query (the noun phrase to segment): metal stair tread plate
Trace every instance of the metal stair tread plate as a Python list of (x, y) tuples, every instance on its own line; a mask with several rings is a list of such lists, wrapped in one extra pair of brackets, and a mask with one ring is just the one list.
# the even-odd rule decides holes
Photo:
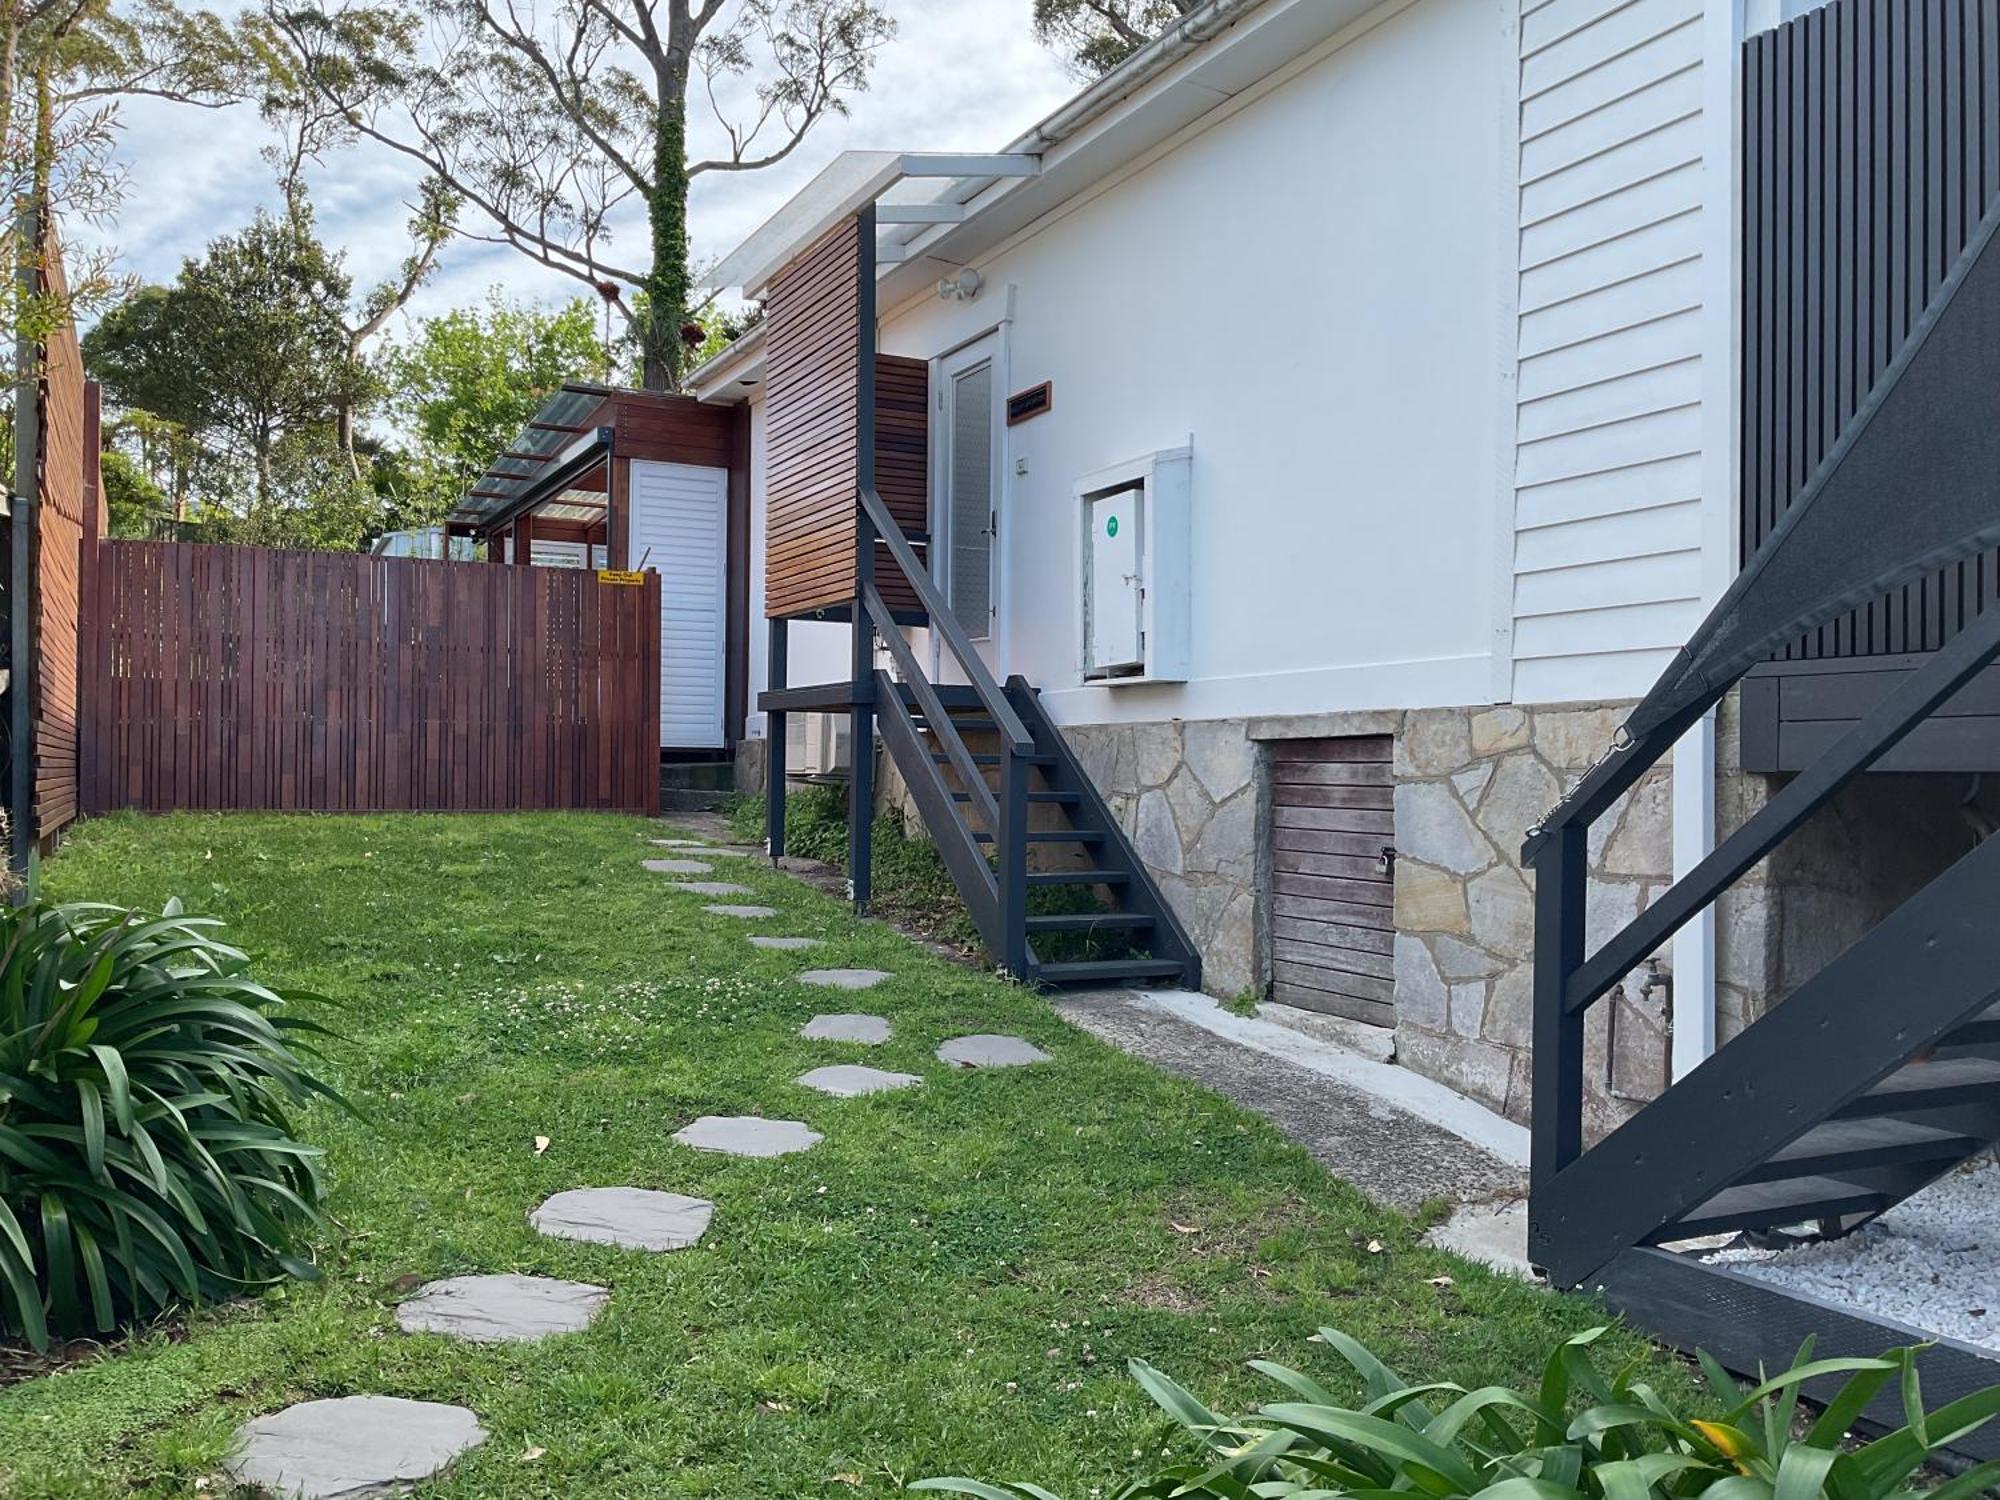
[[(1080, 794), (1069, 791), (1029, 791), (1028, 802), (1035, 804), (1075, 804), (1081, 801)], [(971, 802), (972, 793), (960, 790), (955, 790), (951, 793), (953, 802)]]
[[(1029, 753), (1017, 757), (1025, 764), (1036, 766), (1049, 766), (1055, 764), (1055, 757), (1049, 755)], [(970, 757), (975, 764), (982, 766), (997, 766), (1002, 764), (1002, 756), (995, 754), (975, 753)], [(934, 753), (932, 759), (940, 763), (949, 763), (950, 757), (942, 753)]]
[(2000, 1103), (2000, 1061), (1979, 1057), (1935, 1058), (1905, 1065), (1834, 1113), (1837, 1119), (1853, 1119), (1901, 1113), (1910, 1110), (1936, 1108), (1988, 1099)]
[(1148, 914), (1122, 911), (1106, 911), (1099, 913), (1086, 913), (1031, 915), (1026, 918), (1029, 932), (1088, 932), (1122, 930), (1142, 930), (1156, 926), (1156, 919)]
[(1646, 1239), (1652, 1244), (1731, 1229), (1757, 1229), (1876, 1211), (1889, 1207), (1889, 1194), (1827, 1177), (1801, 1177), (1772, 1182), (1742, 1184), (1724, 1189)]
[(1984, 1143), (1965, 1134), (1891, 1116), (1876, 1116), (1858, 1119), (1825, 1121), (1738, 1180), (1740, 1185), (1835, 1174), (1844, 1171), (1906, 1163), (1963, 1159), (1981, 1149)]
[(1030, 872), (1026, 879), (1031, 886), (1076, 885), (1123, 885), (1131, 881), (1129, 872), (1106, 869), (1081, 869), (1062, 871)]
[(1036, 966), (1035, 977), (1045, 983), (1068, 984), (1126, 979), (1178, 977), (1182, 967), (1178, 960), (1168, 959), (1134, 959), (1041, 963)]
[[(1030, 843), (1102, 843), (1106, 836), (1101, 830), (1091, 829), (1038, 830), (1029, 829), (1026, 836)], [(972, 837), (981, 842), (992, 842), (994, 835), (986, 830), (975, 830)]]

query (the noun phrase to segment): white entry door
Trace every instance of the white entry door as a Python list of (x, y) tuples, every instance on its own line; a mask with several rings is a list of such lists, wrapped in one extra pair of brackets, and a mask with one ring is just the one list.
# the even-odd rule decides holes
[(724, 469), (635, 460), (631, 462), (628, 560), (634, 569), (652, 568), (661, 574), (661, 745), (673, 749), (719, 749), (725, 746), (728, 569), (727, 548), (728, 472)]
[[(935, 569), (952, 613), (973, 641), (997, 643), (1001, 637), (1001, 591), (997, 537), (1001, 496), (998, 337), (988, 336), (940, 361), (936, 503), (933, 524)], [(1000, 668), (991, 647), (981, 652), (996, 671)]]

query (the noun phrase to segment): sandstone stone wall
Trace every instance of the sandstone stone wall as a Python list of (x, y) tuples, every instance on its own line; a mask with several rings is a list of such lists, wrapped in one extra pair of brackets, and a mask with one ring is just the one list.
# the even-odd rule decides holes
[[(1602, 753), (1625, 715), (1622, 705), (1411, 710), (1396, 743), (1395, 981), (1398, 1059), (1520, 1120), (1528, 1116), (1530, 1077), (1534, 890), (1518, 856), (1526, 834)], [(1663, 761), (1592, 829), (1587, 941), (1592, 948), (1633, 918), (1672, 881), (1670, 768)], [(1619, 1119), (1664, 1086), (1670, 1049), (1666, 992), (1620, 992), (1592, 1012), (1587, 1083), (1590, 1117), (1598, 1129)]]
[(1263, 983), (1260, 832), (1264, 822), (1258, 746), (1249, 738), (1245, 721), (1166, 722), (1066, 727), (1064, 734), (1203, 956), (1205, 988), (1224, 997), (1261, 990)]
[[(1533, 916), (1532, 879), (1518, 863), (1524, 835), (1609, 745), (1630, 704), (1485, 707), (1066, 727), (1068, 741), (1204, 955), (1206, 988), (1222, 997), (1268, 993), (1265, 746), (1284, 739), (1387, 734), (1395, 736), (1395, 983), (1397, 1060), (1522, 1121), (1530, 1109)], [(1724, 1042), (1795, 988), (1967, 848), (1977, 828), (2000, 826), (2000, 793), (1970, 788), (1970, 778), (1873, 776), (1852, 787), (1717, 903), (1717, 1031)], [(1671, 760), (1652, 769), (1591, 831), (1587, 945), (1594, 949), (1672, 884)], [(1669, 1082), (1672, 1012), (1669, 988), (1640, 992), (1644, 968), (1591, 1010), (1587, 1026), (1586, 1126), (1594, 1136), (1616, 1126)], [(1718, 835), (1726, 835), (1764, 804), (1778, 781), (1740, 770), (1733, 699), (1724, 702), (1718, 738)], [(914, 832), (922, 829), (890, 760), (880, 760), (881, 806), (901, 810)]]

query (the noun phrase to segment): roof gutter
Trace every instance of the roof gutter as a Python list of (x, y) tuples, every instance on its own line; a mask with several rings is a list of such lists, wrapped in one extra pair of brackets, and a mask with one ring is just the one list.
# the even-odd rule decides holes
[(1105, 114), (1213, 38), (1272, 1), (1268, 0), (1212, 0), (1176, 23), (1004, 149), (1008, 152), (1039, 154), (1064, 141)]

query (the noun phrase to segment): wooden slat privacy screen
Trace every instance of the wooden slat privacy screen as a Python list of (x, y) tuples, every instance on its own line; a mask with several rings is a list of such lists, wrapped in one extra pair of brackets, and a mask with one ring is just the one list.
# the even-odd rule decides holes
[[(75, 327), (66, 321), (46, 339), (40, 384), (40, 432), (35, 599), (37, 652), (33, 682), (35, 725), (34, 768), (34, 830), (45, 845), (78, 815), (79, 643), (81, 572), (87, 512), (98, 504), (96, 445), (86, 440), (88, 390)], [(52, 240), (44, 249), (43, 283), (58, 297), (66, 294), (59, 247)]]
[(767, 295), (767, 437), (766, 610), (774, 618), (845, 602), (853, 598), (858, 474), (861, 237), (858, 222), (849, 218), (816, 243), (774, 281)]
[[(1744, 84), (1742, 548), (1747, 558), (1770, 533), (1899, 348), (2000, 188), (2000, 13), (1992, 0), (1836, 0), (1746, 43)], [(1814, 631), (1785, 654), (1794, 658), (1858, 657), (1934, 650), (2000, 595), (2000, 555), (1989, 554), (1949, 567)]]
[(593, 572), (156, 542), (104, 542), (92, 573), (82, 758), (85, 809), (439, 810), (598, 809), (658, 813), (659, 577), (637, 587), (602, 584)]
[[(767, 354), (766, 614), (781, 618), (847, 604), (855, 595), (854, 561), (863, 424), (859, 405), (862, 301), (860, 277), (874, 274), (857, 221), (849, 219), (823, 237), (774, 280), (766, 296)], [(875, 359), (875, 455), (878, 491), (908, 535), (927, 531), (928, 363), (920, 359), (878, 355)], [(916, 598), (885, 563), (877, 569), (885, 600), (894, 609), (916, 609)]]

